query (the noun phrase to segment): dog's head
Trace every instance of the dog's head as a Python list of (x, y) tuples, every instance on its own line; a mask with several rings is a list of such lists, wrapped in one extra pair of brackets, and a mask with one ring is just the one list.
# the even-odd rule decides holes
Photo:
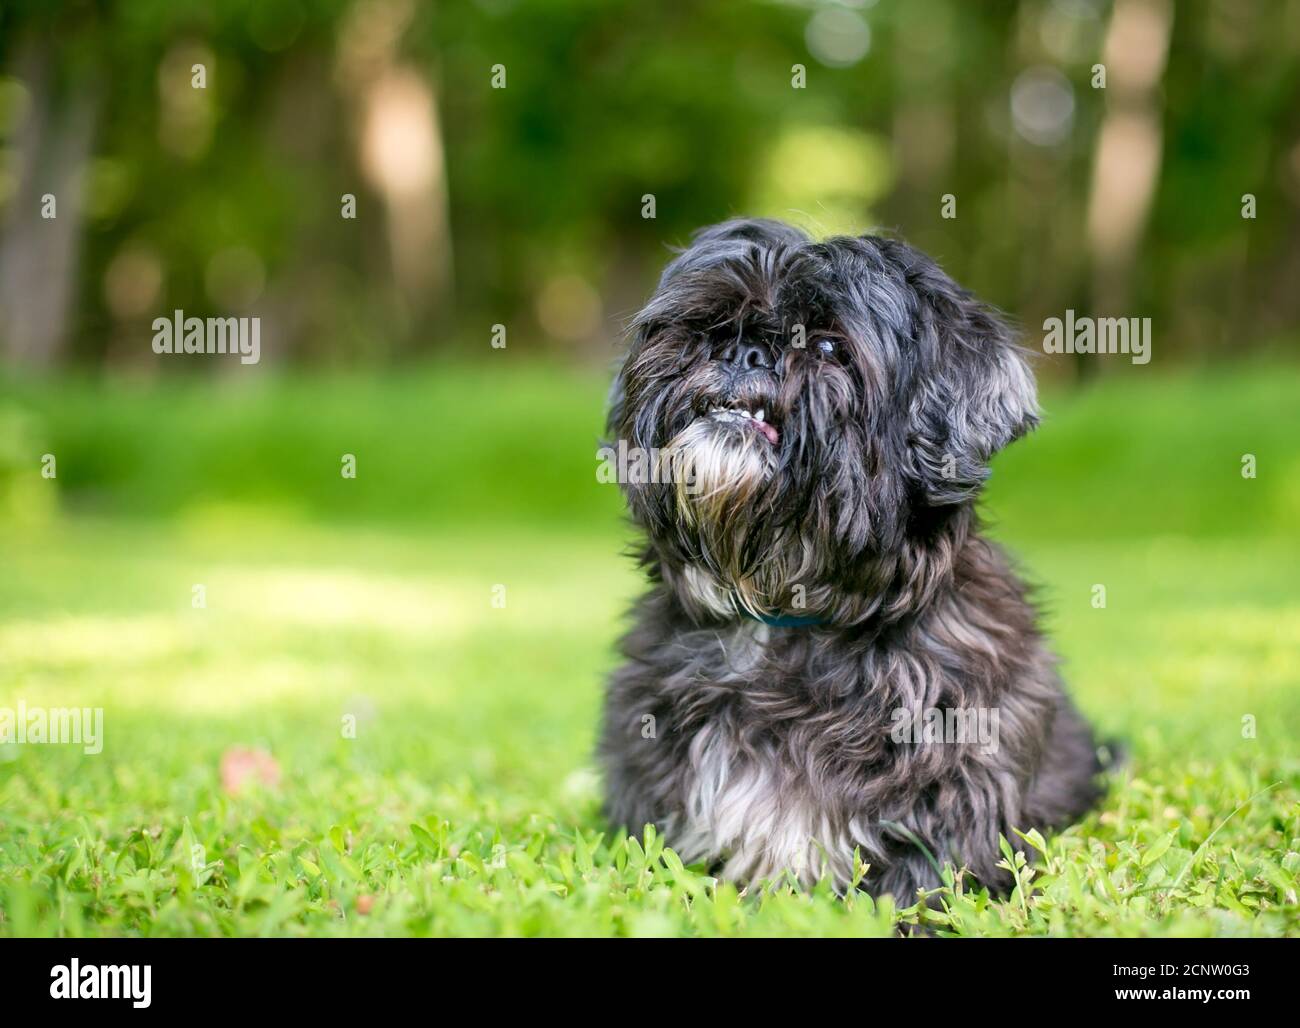
[(882, 608), (890, 582), (928, 574), (921, 556), (936, 547), (951, 550), (953, 525), (966, 523), (992, 454), (1030, 428), (1037, 418), (1033, 376), (1003, 323), (924, 255), (898, 241), (866, 236), (812, 240), (794, 227), (767, 220), (741, 220), (704, 229), (666, 269), (654, 296), (634, 320), (631, 346), (612, 392), (609, 432), (658, 462), (660, 481), (625, 485), (631, 512), (649, 535), (660, 572), (696, 615), (800, 613), (861, 620)]

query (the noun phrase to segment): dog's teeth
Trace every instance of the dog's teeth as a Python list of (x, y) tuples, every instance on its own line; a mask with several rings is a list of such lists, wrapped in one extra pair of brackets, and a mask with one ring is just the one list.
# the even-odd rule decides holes
[(765, 423), (766, 415), (766, 410), (762, 408), (753, 411), (737, 406), (726, 407), (714, 406), (708, 409), (709, 415), (733, 415)]

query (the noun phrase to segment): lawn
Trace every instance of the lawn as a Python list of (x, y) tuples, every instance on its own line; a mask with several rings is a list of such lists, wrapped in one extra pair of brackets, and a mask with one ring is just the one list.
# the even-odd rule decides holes
[[(1300, 369), (1273, 366), (1162, 377), (1137, 368), (1078, 393), (1047, 392), (1045, 426), (997, 461), (985, 513), (1038, 587), (1074, 695), (1105, 733), (1126, 739), (1132, 756), (1099, 811), (1059, 835), (1011, 839), (1020, 887), (1005, 901), (992, 901), (959, 874), (928, 909), (776, 883), (744, 893), (681, 863), (651, 832), (623, 838), (602, 822), (591, 754), (601, 692), (623, 611), (638, 587), (615, 492), (594, 480), (602, 377), (539, 367), (442, 369), (386, 378), (329, 377), (151, 383), (34, 380), (0, 384), (0, 707), (103, 707), (103, 753), (66, 745), (0, 744), (0, 935), (888, 935), (921, 920), (936, 934), (1300, 934)], [(39, 476), (43, 453), (57, 457), (57, 478)], [(357, 456), (357, 478), (339, 475), (343, 453)], [(1255, 455), (1257, 477), (1242, 478), (1242, 455)]]

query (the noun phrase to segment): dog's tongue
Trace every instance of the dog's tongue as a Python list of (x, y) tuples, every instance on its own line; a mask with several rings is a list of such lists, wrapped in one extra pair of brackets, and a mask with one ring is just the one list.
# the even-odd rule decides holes
[(779, 438), (779, 434), (776, 428), (766, 422), (754, 420), (754, 424), (758, 428), (771, 444), (775, 446), (778, 442)]

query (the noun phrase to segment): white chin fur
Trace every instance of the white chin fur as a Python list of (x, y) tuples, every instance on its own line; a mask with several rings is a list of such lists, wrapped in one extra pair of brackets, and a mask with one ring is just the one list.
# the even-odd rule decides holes
[(666, 446), (663, 457), (675, 488), (679, 517), (699, 534), (704, 548), (719, 566), (720, 576), (692, 566), (685, 569), (687, 593), (702, 609), (725, 617), (746, 609), (757, 614), (768, 610), (782, 568), (775, 559), (757, 569), (740, 568), (740, 543), (748, 526), (744, 521), (748, 514), (745, 506), (776, 470), (776, 458), (771, 444), (749, 425), (703, 418), (696, 420)]
[(690, 524), (718, 525), (752, 496), (774, 470), (775, 458), (771, 446), (763, 436), (743, 423), (720, 422), (709, 418), (698, 418), (665, 447), (663, 459), (668, 463), (672, 481), (675, 485), (679, 509)]

